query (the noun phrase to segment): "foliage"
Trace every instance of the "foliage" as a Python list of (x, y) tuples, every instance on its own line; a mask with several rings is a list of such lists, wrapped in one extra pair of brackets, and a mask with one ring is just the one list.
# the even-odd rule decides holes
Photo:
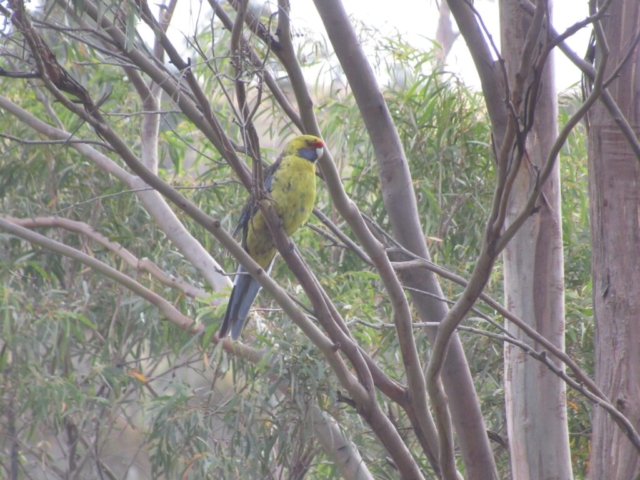
[[(580, 125), (569, 138), (562, 152), (561, 165), (563, 183), (562, 188), (563, 228), (565, 261), (566, 331), (566, 351), (580, 366), (584, 371), (593, 377), (594, 340), (594, 325), (592, 299), (591, 258), (587, 172), (586, 129), (584, 125)], [(567, 390), (567, 396), (572, 461), (576, 476), (586, 477), (589, 457), (592, 410), (590, 403), (572, 390)], [(561, 97), (560, 124), (567, 120), (569, 112), (577, 105), (577, 99), (571, 96)]]

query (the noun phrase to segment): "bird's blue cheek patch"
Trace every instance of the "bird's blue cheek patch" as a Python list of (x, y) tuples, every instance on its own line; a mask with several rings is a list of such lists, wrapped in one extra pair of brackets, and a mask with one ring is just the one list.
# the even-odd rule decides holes
[(307, 148), (300, 148), (298, 151), (298, 156), (299, 156), (313, 162), (317, 159), (317, 149)]

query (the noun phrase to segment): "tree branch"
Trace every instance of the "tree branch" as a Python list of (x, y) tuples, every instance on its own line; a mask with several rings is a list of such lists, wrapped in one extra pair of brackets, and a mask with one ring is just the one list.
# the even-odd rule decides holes
[[(118, 165), (108, 157), (85, 143), (72, 141), (67, 145), (93, 162), (104, 171), (114, 176), (132, 190), (137, 190), (137, 194), (144, 206), (170, 240), (187, 259), (197, 268), (200, 273), (215, 290), (220, 290), (231, 283), (227, 277), (219, 274), (222, 270), (218, 264), (202, 246), (186, 229), (172, 210), (157, 192), (143, 192), (139, 189), (150, 188), (147, 184)], [(52, 139), (64, 141), (73, 140), (73, 136), (38, 119), (28, 112), (4, 97), (0, 95), (0, 109), (6, 110), (35, 131)]]
[(24, 228), (0, 216), (0, 229), (22, 239), (78, 261), (94, 269), (130, 290), (158, 308), (171, 323), (184, 330), (196, 333), (194, 321), (180, 313), (172, 304), (160, 296), (146, 288), (133, 279), (98, 260), (82, 252)]
[(507, 99), (505, 93), (508, 87), (506, 83), (506, 74), (500, 72), (487, 43), (481, 27), (476, 19), (472, 3), (467, 0), (446, 0), (457, 24), (460, 32), (467, 44), (479, 76), (489, 115), (494, 131), (493, 135), (496, 146), (499, 150), (507, 125), (507, 113), (503, 105)]
[(22, 219), (4, 216), (0, 217), (15, 224), (28, 229), (39, 228), (62, 228), (88, 237), (99, 243), (118, 256), (136, 271), (144, 270), (148, 273), (162, 284), (171, 288), (176, 289), (186, 295), (193, 298), (207, 298), (209, 295), (204, 291), (188, 283), (171, 276), (158, 267), (154, 262), (147, 258), (139, 259), (128, 250), (118, 243), (110, 240), (85, 223), (64, 218), (54, 217), (48, 217), (28, 218)]

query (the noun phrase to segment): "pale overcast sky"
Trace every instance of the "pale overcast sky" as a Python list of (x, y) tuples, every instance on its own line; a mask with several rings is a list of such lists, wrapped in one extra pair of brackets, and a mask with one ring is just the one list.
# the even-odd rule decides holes
[[(345, 7), (350, 15), (365, 23), (391, 33), (395, 30), (406, 34), (406, 38), (413, 46), (429, 48), (429, 39), (434, 39), (438, 18), (438, 8), (435, 0), (395, 0), (389, 2), (366, 0), (343, 0)], [(554, 8), (554, 23), (558, 31), (562, 31), (575, 22), (584, 19), (588, 14), (588, 0), (556, 0)], [(453, 71), (460, 73), (468, 84), (479, 86), (479, 81), (467, 48), (463, 40), (458, 38), (449, 57), (449, 68)], [(292, 17), (305, 27), (318, 31), (322, 31), (321, 23), (313, 5), (313, 0), (291, 0), (292, 10)], [(580, 72), (560, 53), (556, 53), (557, 88), (561, 91), (568, 88), (580, 80)], [(499, 35), (498, 2), (493, 0), (475, 0), (475, 7), (480, 12), (487, 27), (492, 32), (494, 40), (499, 47)], [(585, 54), (590, 31), (583, 31), (571, 38), (568, 43), (581, 56)]]
[[(397, 31), (403, 34), (408, 42), (418, 48), (431, 48), (430, 41), (435, 38), (438, 15), (438, 5), (435, 0), (395, 0), (391, 2), (382, 0), (343, 0), (346, 10), (354, 18), (380, 30), (384, 33), (392, 34)], [(205, 0), (183, 0), (187, 8), (178, 8), (169, 35), (179, 44), (184, 42), (184, 33), (192, 32), (197, 18), (201, 28), (210, 14), (210, 9)], [(448, 69), (462, 76), (467, 84), (479, 87), (479, 81), (469, 53), (462, 38), (457, 39), (448, 59)], [(557, 30), (562, 31), (575, 22), (584, 19), (588, 13), (588, 0), (556, 0), (554, 8), (554, 22)], [(293, 26), (300, 31), (309, 30), (324, 34), (324, 30), (312, 0), (291, 0)], [(565, 90), (580, 81), (579, 71), (558, 51), (555, 56), (557, 87), (559, 91)], [(494, 41), (499, 45), (498, 0), (475, 0), (475, 6), (482, 16), (487, 27), (492, 32)], [(568, 44), (581, 56), (585, 54), (590, 31), (586, 30), (569, 39)], [(272, 11), (277, 9), (277, 0), (264, 0), (271, 5)]]

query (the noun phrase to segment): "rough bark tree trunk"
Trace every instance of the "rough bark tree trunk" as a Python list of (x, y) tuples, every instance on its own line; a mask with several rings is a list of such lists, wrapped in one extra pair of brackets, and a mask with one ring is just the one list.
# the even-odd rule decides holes
[[(595, 381), (616, 407), (623, 412), (636, 427), (640, 426), (640, 164), (602, 103), (597, 103), (589, 114), (589, 189), (591, 208), (593, 295), (596, 331), (595, 346)], [(640, 457), (629, 441), (604, 410), (595, 407), (593, 425), (590, 470), (590, 479), (627, 480), (637, 478), (640, 468)], [(613, 1), (604, 20), (604, 31), (610, 52), (607, 68), (609, 75), (629, 51), (640, 32), (640, 2), (636, 0)], [(636, 47), (633, 54), (610, 87), (611, 94), (636, 133), (640, 135), (640, 50)]]
[[(521, 480), (556, 479), (566, 480), (572, 478), (566, 409), (565, 384), (542, 364), (511, 344), (505, 344), (505, 390), (509, 444), (513, 479)], [(505, 301), (507, 308), (560, 348), (564, 348), (564, 312), (563, 257), (559, 176), (559, 169), (556, 161), (556, 168), (544, 187), (537, 213), (528, 219), (506, 248), (504, 254)], [(557, 107), (553, 60), (551, 56), (543, 73), (543, 84), (537, 104), (534, 126), (526, 145), (527, 156), (522, 163), (508, 206), (507, 225), (520, 213), (537, 179), (537, 172), (544, 164), (557, 134)], [(502, 51), (506, 63), (510, 84), (513, 85), (521, 62), (520, 56), (532, 18), (520, 8), (518, 0), (500, 0)], [(539, 350), (535, 343), (518, 328), (507, 322), (506, 328), (520, 340)]]

